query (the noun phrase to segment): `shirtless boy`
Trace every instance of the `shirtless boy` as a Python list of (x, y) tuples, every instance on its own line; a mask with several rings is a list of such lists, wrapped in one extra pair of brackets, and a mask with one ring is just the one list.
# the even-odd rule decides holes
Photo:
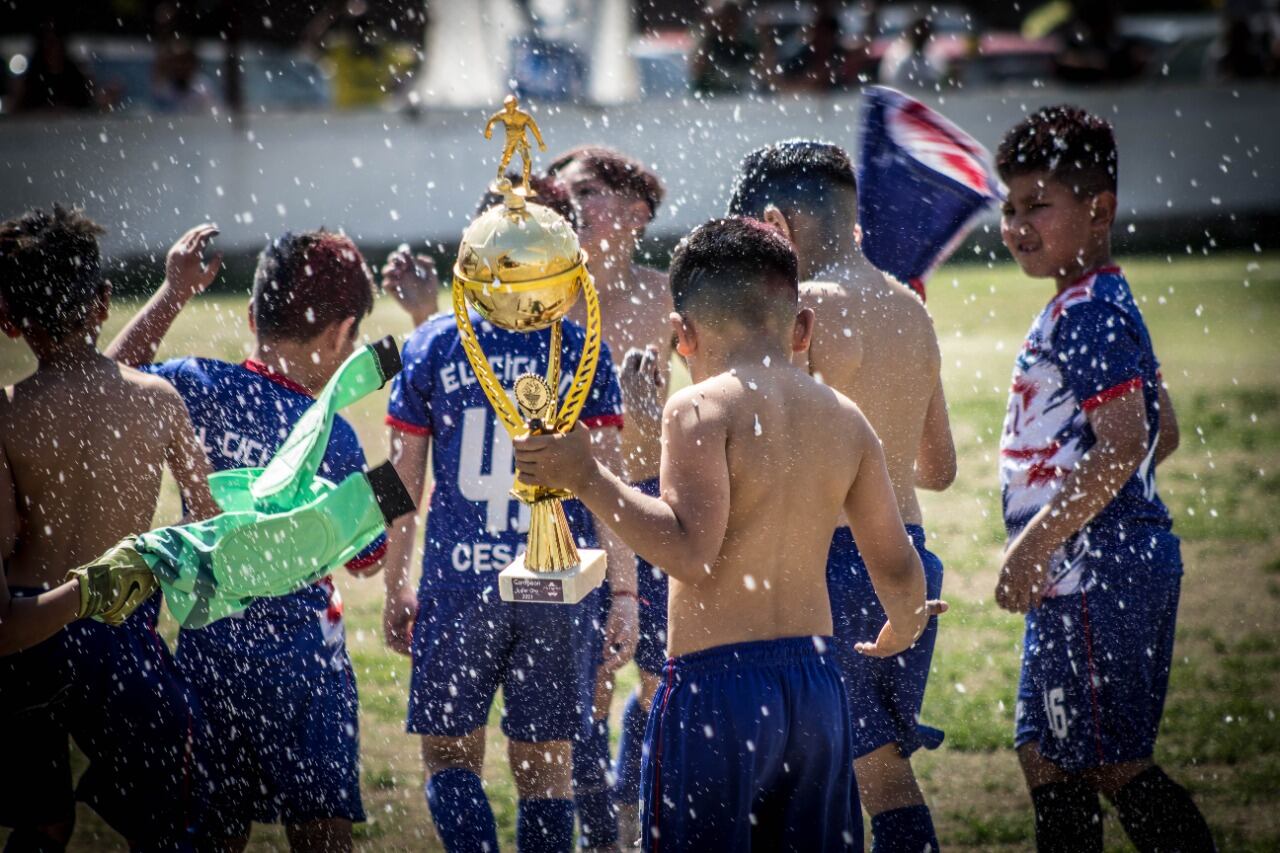
[(759, 221), (732, 217), (698, 227), (678, 248), (672, 262), (673, 327), (696, 384), (671, 397), (664, 410), (660, 498), (632, 489), (593, 458), (585, 432), (518, 440), (517, 467), (530, 482), (569, 487), (634, 549), (671, 577), (667, 666), (649, 721), (642, 787), (643, 845), (702, 850), (836, 850), (859, 846), (846, 701), (838, 669), (830, 657), (832, 622), (824, 572), (833, 520), (843, 510), (856, 535), (888, 619), (876, 641), (860, 644), (859, 651), (876, 656), (898, 654), (913, 642), (926, 625), (925, 582), (920, 560), (902, 524), (879, 442), (867, 421), (849, 400), (790, 364), (790, 356), (808, 347), (814, 315), (798, 305), (797, 256), (784, 238)]
[[(628, 424), (622, 435), (624, 475), (629, 482), (649, 495), (658, 495), (660, 416), (669, 379), (672, 342), (668, 318), (673, 309), (666, 274), (634, 262), (639, 242), (665, 194), (657, 177), (638, 161), (608, 147), (580, 147), (559, 156), (548, 171), (567, 187), (576, 209), (579, 238), (588, 255), (588, 265), (600, 297), (605, 336), (619, 372)], [(581, 748), (575, 750), (576, 801), (583, 824), (583, 847), (606, 847), (621, 838), (628, 845), (638, 838), (639, 774), (645, 723), (665, 660), (667, 600), (667, 577), (642, 558), (637, 558), (637, 590), (614, 589), (602, 601), (605, 607), (638, 608), (639, 638), (634, 655), (641, 681), (627, 701), (611, 798), (608, 789), (608, 716), (613, 690), (613, 671), (599, 668), (592, 719)], [(610, 808), (610, 798), (618, 812), (616, 823)]]
[[(97, 350), (97, 336), (108, 311), (110, 288), (103, 278), (97, 238), (103, 231), (80, 211), (56, 207), (51, 213), (37, 210), (0, 224), (0, 293), (5, 331), (24, 337), (38, 360), (37, 371), (0, 394), (0, 541), (10, 594), (34, 597), (61, 585), (68, 569), (93, 560), (124, 537), (150, 529), (166, 464), (179, 483), (191, 521), (217, 513), (206, 483), (207, 469), (181, 398), (166, 383), (115, 363)], [(6, 850), (59, 850), (71, 839), (76, 798), (87, 803), (138, 850), (188, 845), (196, 813), (190, 800), (192, 709), (168, 651), (152, 627), (150, 613), (140, 611), (117, 628), (82, 619), (33, 647), (0, 659), (0, 718), (10, 734), (6, 765), (23, 771), (0, 773), (0, 825), (13, 827)], [(67, 736), (69, 734), (91, 762), (72, 792)]]
[[(729, 211), (763, 218), (788, 236), (799, 255), (802, 303), (815, 311), (817, 322), (808, 356), (809, 372), (853, 400), (867, 417), (880, 439), (902, 519), (924, 565), (930, 600), (940, 595), (943, 570), (940, 560), (926, 549), (916, 488), (943, 490), (955, 479), (956, 459), (940, 376), (940, 353), (931, 318), (917, 295), (872, 267), (856, 244), (857, 196), (853, 169), (845, 152), (832, 144), (791, 140), (757, 150), (744, 159)], [(935, 618), (915, 646), (892, 659), (871, 659), (855, 653), (853, 645), (884, 618), (849, 526), (837, 527), (827, 565), (836, 640), (835, 655), (842, 668), (851, 708), (856, 775), (862, 804), (871, 817), (873, 848), (878, 851), (937, 851), (938, 844), (930, 815), (908, 759), (919, 746), (937, 747), (941, 733), (917, 725), (938, 627)]]

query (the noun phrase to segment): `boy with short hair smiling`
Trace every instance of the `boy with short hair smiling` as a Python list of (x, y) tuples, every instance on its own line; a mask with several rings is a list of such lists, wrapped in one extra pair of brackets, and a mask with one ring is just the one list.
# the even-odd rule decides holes
[(645, 849), (731, 850), (752, 849), (840, 850), (861, 844), (860, 819), (850, 812), (854, 797), (848, 711), (838, 669), (828, 653), (833, 622), (824, 576), (833, 520), (842, 510), (850, 520), (888, 618), (877, 641), (858, 646), (866, 654), (900, 653), (918, 637), (926, 623), (925, 580), (918, 555), (904, 529), (878, 439), (854, 403), (790, 364), (790, 355), (808, 347), (814, 314), (798, 305), (797, 256), (787, 240), (758, 220), (731, 217), (698, 227), (676, 250), (670, 272), (675, 308), (671, 321), (695, 383), (670, 398), (664, 411), (660, 498), (629, 487), (593, 457), (585, 431), (518, 439), (516, 464), (526, 482), (568, 487), (633, 548), (670, 575), (668, 661), (648, 724), (642, 790)]
[[(164, 382), (115, 363), (97, 350), (97, 337), (109, 309), (110, 285), (103, 279), (98, 237), (103, 231), (80, 210), (54, 206), (52, 213), (36, 210), (0, 224), (0, 326), (13, 337), (23, 337), (38, 360), (37, 371), (0, 393), (0, 559), (10, 594), (39, 601), (67, 595), (66, 571), (94, 559), (126, 536), (150, 529), (166, 464), (179, 483), (191, 521), (218, 513), (206, 482), (208, 470), (180, 396)], [(83, 619), (59, 631), (70, 615), (64, 610), (35, 635), (48, 639), (0, 658), (0, 723), (9, 735), (0, 786), (0, 825), (13, 827), (6, 850), (61, 850), (72, 836), (76, 798), (86, 802), (137, 849), (172, 849), (189, 846), (197, 815), (191, 795), (193, 711), (173, 660), (145, 613), (134, 614), (117, 628)], [(67, 742), (69, 734), (89, 759), (89, 766), (73, 788)], [(77, 591), (76, 614), (85, 615), (86, 599)]]
[(1169, 676), (1182, 567), (1179, 544), (1155, 486), (1156, 466), (1177, 447), (1177, 424), (1143, 318), (1121, 271), (1111, 261), (1110, 232), (1117, 210), (1117, 152), (1110, 124), (1073, 106), (1042, 108), (1006, 133), (997, 154), (997, 167), (1009, 190), (1002, 221), (1003, 240), (1023, 271), (1033, 278), (1053, 278), (1058, 292), (1034, 322), (1016, 362), (1001, 446), (1003, 505), (1009, 540), (996, 592), (1000, 607), (1027, 614), (1015, 741), (1035, 810), (1039, 851), (1101, 851), (1102, 827), (1098, 790), (1114, 803), (1127, 834), (1140, 851), (1212, 851), (1212, 836), (1189, 794), (1151, 761)]

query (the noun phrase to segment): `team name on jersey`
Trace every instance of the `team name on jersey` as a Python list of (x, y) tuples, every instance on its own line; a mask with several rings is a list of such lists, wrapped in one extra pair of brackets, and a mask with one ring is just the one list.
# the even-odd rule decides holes
[(265, 467), (274, 453), (274, 448), (269, 448), (256, 440), (229, 429), (223, 431), (220, 436), (215, 438), (215, 444), (210, 443), (206, 426), (201, 425), (196, 428), (196, 434), (207, 457), (217, 453), (230, 463), (229, 467)]

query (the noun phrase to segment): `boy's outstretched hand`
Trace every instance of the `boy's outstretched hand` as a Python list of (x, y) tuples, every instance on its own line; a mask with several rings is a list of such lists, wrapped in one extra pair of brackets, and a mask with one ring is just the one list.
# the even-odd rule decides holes
[[(918, 637), (908, 637), (900, 634), (895, 631), (891, 622), (886, 622), (875, 641), (855, 643), (855, 650), (860, 653), (872, 657), (884, 658), (899, 654), (907, 650), (914, 644)], [(948, 603), (942, 600), (932, 600), (926, 602), (925, 607), (927, 617), (933, 617), (947, 612), (949, 608)]]
[(219, 273), (222, 262), (222, 252), (215, 253), (205, 264), (204, 254), (209, 242), (220, 233), (217, 227), (208, 222), (191, 229), (180, 237), (167, 253), (165, 265), (165, 286), (175, 295), (187, 300), (204, 291)]
[(517, 470), (522, 481), (530, 485), (569, 489), (577, 493), (598, 473), (597, 463), (593, 455), (589, 431), (579, 423), (568, 433), (535, 434), (517, 437), (514, 442)]

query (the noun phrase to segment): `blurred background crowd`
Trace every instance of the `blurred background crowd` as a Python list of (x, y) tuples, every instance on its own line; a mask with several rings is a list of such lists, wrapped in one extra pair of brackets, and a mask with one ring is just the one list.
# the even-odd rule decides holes
[(876, 81), (907, 91), (940, 93), (1015, 85), (1122, 86), (1280, 78), (1280, 0), (1069, 0), (926, 3), (859, 0), (382, 0), (103, 0), (97, 3), (22, 3), (0, 16), (0, 114), (66, 111), (189, 113), (335, 109), (414, 111), (489, 103), (509, 87), (540, 101), (605, 104), (654, 99), (842, 92)]

